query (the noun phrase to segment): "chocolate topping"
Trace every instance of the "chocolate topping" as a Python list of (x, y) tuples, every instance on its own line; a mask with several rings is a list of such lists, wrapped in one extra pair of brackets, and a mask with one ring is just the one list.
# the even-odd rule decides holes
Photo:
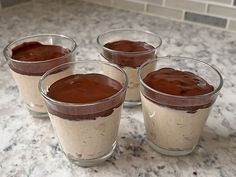
[(66, 49), (60, 46), (54, 45), (45, 45), (35, 41), (32, 42), (25, 42), (20, 45), (19, 45), (12, 49), (12, 58), (16, 60), (25, 61), (43, 61), (52, 59), (56, 58), (61, 57), (71, 52), (70, 51), (69, 49)]
[[(36, 41), (31, 41), (33, 42), (25, 42), (17, 46), (12, 49), (12, 54), (11, 58), (12, 58), (17, 61), (15, 61), (11, 60), (9, 64), (12, 70), (13, 70), (18, 73), (28, 75), (42, 75), (48, 70), (63, 63), (68, 62), (71, 60), (71, 55), (68, 55), (71, 51), (68, 49), (55, 45), (45, 45), (40, 43)], [(54, 60), (52, 59), (58, 58), (58, 60)], [(65, 56), (67, 57), (62, 57)]]
[[(103, 55), (107, 60), (120, 66), (127, 66), (135, 68), (140, 66), (141, 65), (146, 61), (155, 57), (155, 48), (151, 45), (145, 42), (138, 41), (120, 40), (118, 41), (110, 42), (105, 44), (104, 47), (107, 48), (103, 50)], [(111, 49), (112, 50), (107, 50), (107, 49)]]
[(147, 85), (156, 90), (165, 93), (173, 95), (182, 96), (194, 96), (206, 94), (211, 92), (215, 89), (214, 88), (213, 86), (208, 84), (204, 79), (190, 72), (186, 71), (181, 71), (170, 68), (163, 68), (161, 69), (150, 73), (145, 77), (144, 81)]
[[(122, 103), (124, 99), (119, 96), (116, 98), (109, 98), (121, 90), (122, 86), (120, 83), (104, 75), (99, 74), (95, 74), (78, 74), (69, 76), (59, 80), (53, 83), (49, 88), (47, 93), (48, 97), (61, 102), (70, 103), (86, 104), (99, 102), (103, 100), (108, 98), (110, 103), (109, 104), (101, 102), (100, 105), (86, 106), (82, 108), (78, 106), (77, 109), (69, 106), (63, 110), (58, 108), (57, 111), (49, 105), (49, 112), (62, 118), (73, 120), (90, 119), (95, 119), (98, 117), (104, 117), (112, 114), (114, 108), (119, 107)], [(91, 109), (91, 111), (88, 110)]]
[[(198, 109), (209, 107), (216, 100), (210, 95), (202, 97), (191, 97), (194, 96), (200, 96), (214, 91), (214, 86), (210, 85), (202, 78), (190, 72), (177, 70), (170, 68), (162, 68), (162, 69), (149, 73), (143, 80), (147, 85), (155, 90), (170, 95), (164, 95), (144, 88), (144, 92), (148, 98), (151, 98), (151, 100), (161, 105), (177, 109), (186, 110), (189, 112), (194, 112)], [(185, 96), (190, 98), (172, 97), (174, 96)]]
[(122, 87), (120, 83), (104, 75), (98, 74), (75, 74), (77, 75), (72, 75), (59, 80), (54, 83), (49, 87), (47, 95), (51, 98), (58, 101), (70, 103), (93, 103), (109, 97), (113, 95), (119, 91)]
[(104, 47), (117, 51), (130, 52), (138, 52), (152, 50), (155, 48), (153, 46), (146, 43), (146, 42), (135, 41), (123, 40), (119, 40), (121, 41), (116, 41), (105, 44)]

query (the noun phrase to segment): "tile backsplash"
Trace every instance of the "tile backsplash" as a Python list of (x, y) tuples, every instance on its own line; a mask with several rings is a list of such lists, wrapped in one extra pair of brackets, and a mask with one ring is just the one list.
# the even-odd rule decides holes
[[(83, 1), (95, 3), (100, 5), (112, 7), (117, 8), (144, 13), (149, 15), (158, 16), (171, 19), (182, 21), (207, 25), (227, 30), (236, 32), (236, 0), (83, 0)], [(26, 2), (32, 1), (34, 0), (0, 0), (0, 8), (5, 8)]]
[(236, 32), (236, 0), (83, 0), (85, 1), (107, 6), (143, 13), (150, 15), (158, 16), (171, 19), (182, 21), (190, 22), (207, 25), (227, 30)]

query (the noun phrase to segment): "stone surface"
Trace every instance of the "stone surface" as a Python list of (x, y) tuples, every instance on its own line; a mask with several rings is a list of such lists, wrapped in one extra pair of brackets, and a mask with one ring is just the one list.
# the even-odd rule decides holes
[(74, 38), (79, 44), (77, 58), (82, 60), (97, 59), (96, 36), (107, 30), (118, 28), (133, 28), (153, 31), (161, 36), (163, 40), (163, 44), (160, 55), (179, 55), (197, 58), (216, 66), (221, 72), (224, 78), (224, 85), (204, 129), (199, 146), (191, 155), (182, 157), (167, 157), (154, 152), (147, 144), (144, 138), (144, 128), (141, 107), (131, 108), (125, 108), (122, 115), (118, 141), (119, 147), (114, 157), (100, 166), (89, 168), (81, 168), (71, 164), (64, 156), (59, 146), (49, 120), (43, 120), (32, 118), (22, 103), (16, 85), (1, 54), (0, 59), (0, 165), (0, 177), (69, 177), (73, 176), (88, 177), (116, 177), (120, 176), (127, 177), (152, 177), (156, 176), (185, 177), (194, 176), (203, 177), (207, 176), (218, 177), (236, 177), (236, 119), (235, 115), (236, 103), (236, 90), (235, 86), (236, 80), (236, 38), (235, 34), (205, 27), (181, 23), (131, 12), (103, 7), (74, 0), (60, 1), (49, 1), (43, 0), (25, 4), (0, 11), (0, 35), (1, 41), (0, 46), (1, 50), (11, 41), (28, 35), (42, 33), (60, 33)]

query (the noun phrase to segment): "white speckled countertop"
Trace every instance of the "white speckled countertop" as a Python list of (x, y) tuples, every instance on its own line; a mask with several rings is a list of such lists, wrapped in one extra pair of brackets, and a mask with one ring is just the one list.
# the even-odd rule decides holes
[(236, 171), (236, 46), (236, 35), (234, 34), (205, 27), (190, 25), (135, 13), (98, 6), (74, 0), (60, 1), (48, 1), (44, 0), (18, 6), (0, 11), (0, 50), (10, 41), (27, 35), (41, 33), (59, 33), (75, 38), (79, 44), (77, 58), (84, 59), (97, 58), (96, 36), (105, 31), (116, 28), (133, 28), (149, 30), (159, 34), (163, 40), (163, 44), (160, 55), (175, 55), (188, 56), (200, 59), (218, 67), (224, 78), (224, 86), (204, 129), (199, 146), (191, 155), (182, 157), (167, 157), (154, 152), (147, 144), (144, 139), (144, 128), (141, 107), (130, 109), (124, 108), (119, 133), (119, 148), (115, 156), (110, 160), (99, 166), (90, 168), (81, 168), (70, 164), (61, 151), (52, 129), (49, 119), (43, 120), (32, 118), (23, 105), (16, 86), (2, 55), (0, 57), (1, 64), (0, 69), (0, 177), (70, 177), (74, 176), (87, 177), (116, 177), (120, 176), (129, 177), (152, 177), (156, 176), (173, 177), (189, 177), (193, 176), (202, 177), (208, 176), (217, 177), (236, 177)]

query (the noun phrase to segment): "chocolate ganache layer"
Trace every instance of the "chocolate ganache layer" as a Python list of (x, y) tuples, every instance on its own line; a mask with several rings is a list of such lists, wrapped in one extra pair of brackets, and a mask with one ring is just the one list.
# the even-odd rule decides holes
[[(162, 69), (149, 73), (143, 80), (147, 85), (158, 92), (155, 92), (151, 90), (145, 89), (143, 91), (147, 98), (154, 102), (158, 104), (176, 109), (185, 110), (189, 112), (194, 112), (198, 109), (206, 108), (210, 106), (215, 102), (215, 98), (210, 95), (202, 96), (214, 91), (214, 87), (208, 83), (202, 78), (188, 71), (183, 71), (177, 70), (170, 68), (162, 68)], [(181, 96), (179, 97), (172, 97), (174, 96)], [(197, 95), (199, 97), (193, 97)]]
[[(77, 74), (68, 76), (53, 83), (48, 89), (47, 96), (57, 101), (68, 103), (74, 103), (79, 105), (77, 107), (73, 106), (53, 105), (48, 103), (49, 112), (52, 114), (62, 118), (72, 120), (95, 119), (98, 117), (106, 117), (113, 113), (113, 109), (119, 107), (123, 102), (125, 96), (121, 96), (111, 97), (122, 89), (122, 85), (118, 82), (104, 75), (100, 74), (90, 73), (92, 74)], [(90, 105), (81, 106), (84, 104), (92, 104)]]
[[(12, 49), (12, 54), (11, 58), (15, 60), (11, 60), (9, 65), (12, 70), (18, 73), (26, 75), (34, 75), (38, 76), (42, 75), (47, 71), (50, 69), (55, 67), (63, 63), (68, 62), (70, 61), (72, 56), (68, 55), (68, 54), (72, 52), (68, 49), (60, 46), (54, 45), (48, 45), (40, 44), (42, 43), (35, 41), (31, 41), (33, 42), (25, 42), (17, 46)], [(56, 59), (58, 60), (53, 60)]]
[(105, 59), (112, 63), (114, 63), (122, 67), (126, 66), (136, 68), (140, 66), (146, 61), (155, 57), (155, 48), (151, 45), (145, 42), (138, 41), (120, 40), (118, 41), (110, 42), (105, 44), (104, 47), (103, 51), (103, 55)]

